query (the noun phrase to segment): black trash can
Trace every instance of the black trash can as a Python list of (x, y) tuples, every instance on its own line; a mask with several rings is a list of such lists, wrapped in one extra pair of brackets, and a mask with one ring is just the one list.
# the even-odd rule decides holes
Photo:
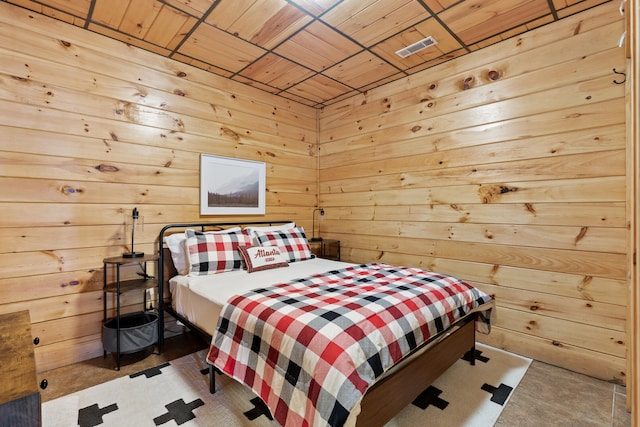
[[(132, 353), (143, 349), (156, 343), (158, 339), (158, 314), (150, 312), (138, 312), (120, 315), (120, 354)], [(104, 350), (108, 352), (117, 352), (117, 325), (116, 318), (112, 318), (104, 323), (103, 328), (103, 342)]]

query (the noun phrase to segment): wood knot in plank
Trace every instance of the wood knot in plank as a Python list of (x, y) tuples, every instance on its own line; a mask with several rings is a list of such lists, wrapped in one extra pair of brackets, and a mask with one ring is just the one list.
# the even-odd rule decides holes
[(500, 186), (500, 193), (503, 194), (507, 193), (508, 192), (514, 192), (518, 190), (516, 187)]
[(226, 135), (231, 137), (233, 140), (238, 141), (240, 140), (240, 135), (234, 131), (226, 127), (221, 127), (221, 129), (222, 133)]
[(581, 30), (582, 22), (581, 20), (575, 28), (574, 31), (574, 35), (576, 35), (580, 34)]
[(490, 279), (492, 284), (497, 285), (499, 284), (495, 277), (498, 273), (500, 268), (500, 265), (494, 264), (489, 274)]
[(422, 126), (416, 125), (411, 128), (411, 132), (415, 133), (416, 132), (420, 131), (422, 128)]
[(83, 189), (81, 188), (76, 188), (69, 186), (64, 186), (61, 188), (61, 192), (66, 195), (70, 195), (78, 193), (83, 193)]
[(137, 92), (132, 95), (135, 96), (142, 98), (146, 98), (147, 96), (147, 92), (145, 89), (139, 88), (135, 88), (139, 90)]
[(493, 81), (495, 81), (499, 79), (500, 78), (500, 74), (499, 72), (495, 70), (492, 70), (488, 72), (488, 78)]
[(482, 203), (487, 204), (499, 200), (501, 195), (511, 192), (519, 191), (517, 187), (511, 187), (504, 185), (489, 185), (485, 186), (481, 185), (479, 188), (478, 192), (481, 199)]
[(71, 286), (77, 286), (81, 284), (81, 282), (77, 280), (73, 280), (67, 283), (62, 283), (60, 286), (60, 287), (65, 288)]
[(119, 168), (112, 165), (100, 164), (96, 166), (95, 165), (95, 169), (101, 172), (118, 172), (119, 170)]
[(588, 227), (582, 227), (580, 231), (576, 237), (574, 241), (575, 246), (576, 245), (586, 236), (588, 229)]
[(59, 43), (63, 46), (67, 48), (71, 47), (71, 43), (64, 40), (59, 40)]
[(529, 203), (525, 203), (525, 207), (527, 211), (534, 215), (536, 214), (536, 211), (533, 205), (534, 204)]

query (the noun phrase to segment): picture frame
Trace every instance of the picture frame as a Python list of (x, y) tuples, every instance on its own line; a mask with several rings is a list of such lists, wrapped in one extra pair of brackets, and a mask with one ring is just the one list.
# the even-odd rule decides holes
[(225, 157), (207, 154), (201, 154), (200, 183), (200, 215), (224, 215), (265, 214), (266, 170), (266, 164), (262, 162)]

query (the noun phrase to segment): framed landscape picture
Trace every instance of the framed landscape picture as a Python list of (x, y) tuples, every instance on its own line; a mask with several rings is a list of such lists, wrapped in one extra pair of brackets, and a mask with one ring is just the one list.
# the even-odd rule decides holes
[(251, 161), (205, 154), (201, 154), (200, 187), (200, 213), (204, 215), (265, 214), (266, 167), (264, 162)]

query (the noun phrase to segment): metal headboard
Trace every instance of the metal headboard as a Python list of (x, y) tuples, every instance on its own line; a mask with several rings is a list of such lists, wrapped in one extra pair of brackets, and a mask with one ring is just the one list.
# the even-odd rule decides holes
[(163, 331), (158, 335), (158, 349), (161, 354), (164, 341), (164, 310), (168, 312), (174, 317), (189, 327), (207, 338), (207, 334), (177, 313), (171, 308), (170, 304), (165, 308), (164, 295), (165, 280), (165, 264), (167, 263), (164, 239), (167, 232), (171, 230), (194, 228), (198, 228), (203, 232), (209, 229), (221, 229), (240, 226), (244, 227), (253, 226), (266, 226), (290, 223), (292, 220), (273, 220), (269, 221), (254, 221), (232, 222), (208, 222), (178, 223), (170, 224), (163, 227), (159, 233), (158, 244), (159, 263), (158, 270), (156, 274), (158, 279), (158, 311), (159, 331)]

